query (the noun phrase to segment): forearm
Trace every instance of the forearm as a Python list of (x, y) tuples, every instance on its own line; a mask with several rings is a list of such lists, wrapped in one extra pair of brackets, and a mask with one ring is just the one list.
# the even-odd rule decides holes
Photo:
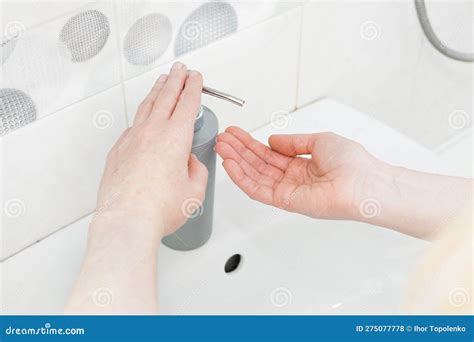
[(365, 190), (359, 191), (358, 208), (355, 219), (396, 230), (409, 235), (426, 239), (431, 239), (452, 220), (459, 216), (471, 215), (473, 182), (469, 179), (444, 176), (414, 171), (404, 168), (381, 163), (361, 187)]
[(100, 215), (93, 220), (90, 227), (88, 245), (81, 271), (65, 311), (70, 314), (157, 314), (157, 286), (156, 282), (157, 262), (156, 255), (160, 237), (144, 235), (144, 231), (152, 231), (144, 226), (156, 223), (148, 221), (123, 217), (110, 217), (106, 215)]

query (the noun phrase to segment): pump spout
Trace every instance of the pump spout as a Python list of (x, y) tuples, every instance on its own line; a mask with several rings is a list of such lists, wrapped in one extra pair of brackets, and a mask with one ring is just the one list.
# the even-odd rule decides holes
[(242, 107), (245, 103), (245, 101), (244, 100), (231, 95), (211, 88), (204, 86), (202, 90), (202, 93), (210, 95), (227, 101)]

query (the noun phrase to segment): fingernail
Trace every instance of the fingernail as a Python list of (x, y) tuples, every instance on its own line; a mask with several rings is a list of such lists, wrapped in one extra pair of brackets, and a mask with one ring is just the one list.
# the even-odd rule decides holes
[(199, 75), (199, 72), (194, 70), (192, 70), (189, 72), (189, 76), (192, 77), (194, 77)]
[(179, 62), (175, 62), (172, 67), (172, 70), (177, 70), (182, 69), (183, 65), (183, 64)]

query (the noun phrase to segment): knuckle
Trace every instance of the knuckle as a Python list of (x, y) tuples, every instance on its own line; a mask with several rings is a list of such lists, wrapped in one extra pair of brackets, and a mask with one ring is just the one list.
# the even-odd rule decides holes
[(144, 101), (140, 103), (137, 109), (137, 116), (141, 114), (147, 110), (148, 110), (151, 103), (150, 101), (146, 100), (144, 100)]
[(253, 200), (256, 200), (257, 193), (257, 189), (254, 189), (254, 190), (247, 193), (248, 197)]
[(264, 150), (263, 148), (263, 159), (266, 163), (267, 162), (270, 160), (271, 155), (271, 151), (269, 149), (265, 148)]
[(116, 153), (116, 149), (114, 146), (107, 154), (106, 158), (106, 162), (108, 163), (112, 162), (115, 158)]
[(123, 138), (127, 136), (130, 132), (131, 131), (131, 127), (129, 127), (125, 129), (121, 136), (121, 138)]

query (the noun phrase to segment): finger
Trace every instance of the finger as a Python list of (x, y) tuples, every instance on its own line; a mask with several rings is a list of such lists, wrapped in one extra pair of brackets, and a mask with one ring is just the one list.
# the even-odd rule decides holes
[(269, 144), (272, 149), (282, 154), (290, 157), (299, 155), (304, 154), (309, 154), (313, 151), (314, 144), (317, 138), (317, 134), (293, 134), (287, 135), (280, 134), (276, 135), (269, 136)]
[(156, 81), (152, 88), (145, 98), (138, 107), (137, 112), (134, 119), (133, 126), (136, 126), (143, 122), (148, 118), (150, 114), (156, 99), (160, 91), (164, 85), (168, 77), (166, 74), (162, 74)]
[(187, 123), (191, 122), (193, 125), (201, 103), (201, 97), (203, 84), (203, 80), (202, 76), (199, 72), (192, 70), (189, 74), (185, 82), (185, 85), (172, 116), (171, 119), (179, 124)]
[(225, 132), (218, 135), (217, 141), (225, 142), (229, 144), (239, 155), (251, 165), (259, 172), (265, 174), (270, 177), (276, 180), (280, 179), (283, 173), (283, 171), (276, 167), (265, 162), (258, 156), (243, 144), (240, 140), (230, 133)]
[(259, 201), (265, 204), (272, 205), (273, 201), (273, 190), (269, 187), (260, 185), (249, 177), (245, 173), (237, 163), (231, 159), (226, 159), (223, 163), (224, 168), (234, 183), (252, 199)]
[(245, 146), (253, 152), (261, 159), (265, 162), (278, 168), (285, 171), (291, 161), (291, 159), (287, 157), (273, 151), (268, 147), (258, 141), (252, 137), (249, 133), (238, 127), (233, 126), (226, 129), (226, 132), (230, 133), (240, 140)]
[(170, 120), (173, 124), (175, 129), (179, 129), (181, 133), (181, 139), (182, 145), (188, 152), (191, 148), (194, 132), (194, 126), (201, 102), (201, 98), (203, 81), (201, 74), (196, 71), (191, 71), (186, 80), (184, 89), (181, 94), (175, 109), (171, 116)]
[(248, 176), (260, 184), (265, 185), (271, 187), (275, 184), (275, 180), (269, 176), (259, 172), (251, 165), (238, 154), (230, 145), (225, 142), (218, 142), (215, 147), (215, 151), (225, 160), (230, 159), (234, 160), (242, 169)]
[(152, 118), (160, 120), (169, 118), (175, 107), (183, 88), (187, 74), (187, 70), (185, 65), (179, 62), (175, 62), (172, 67), (166, 81), (158, 95), (153, 106), (150, 116)]

